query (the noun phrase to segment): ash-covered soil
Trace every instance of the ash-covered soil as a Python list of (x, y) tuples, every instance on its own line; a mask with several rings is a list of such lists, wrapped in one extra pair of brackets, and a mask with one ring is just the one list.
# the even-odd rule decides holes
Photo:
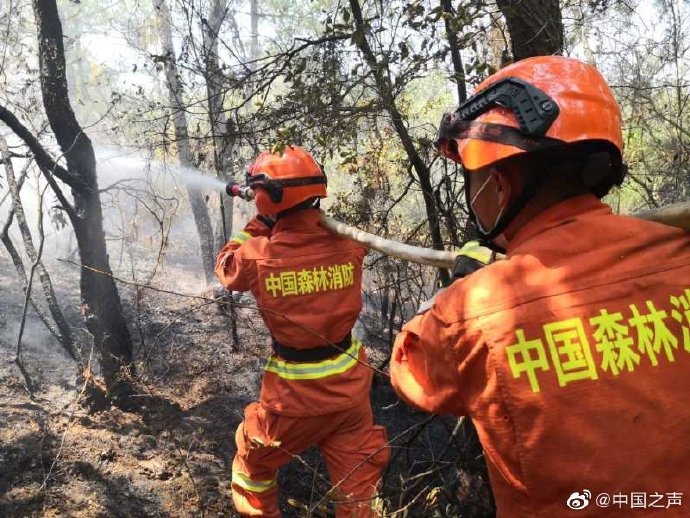
[[(30, 399), (18, 369), (13, 364), (23, 296), (7, 257), (0, 253), (0, 516), (157, 517), (236, 516), (229, 494), (230, 468), (235, 449), (234, 435), (245, 405), (256, 399), (263, 365), (269, 353), (269, 338), (257, 312), (248, 306), (237, 310), (239, 344), (232, 344), (229, 317), (215, 303), (119, 284), (136, 350), (136, 386), (138, 390), (125, 409), (112, 405), (96, 410), (83, 406), (84, 396), (76, 382), (76, 368), (37, 319), (30, 313), (22, 346), (22, 359), (39, 391)], [(381, 496), (386, 514), (401, 516), (483, 516), (489, 514), (486, 487), (473, 438), (451, 418), (430, 419), (399, 402), (384, 376), (377, 375), (371, 395), (377, 421), (387, 426), (392, 443), (392, 461), (385, 478)], [(285, 516), (304, 516), (329, 491), (327, 476), (317, 451), (309, 451), (280, 471), (281, 506)], [(90, 343), (78, 317), (77, 269), (65, 264), (51, 265), (56, 289), (88, 357)], [(189, 272), (190, 265), (170, 266), (152, 282), (156, 286), (189, 294), (203, 295), (202, 278)], [(383, 365), (389, 350), (387, 329), (381, 329), (382, 340), (367, 336), (372, 365)], [(332, 512), (327, 499), (310, 516), (331, 516)], [(459, 470), (458, 466), (470, 466), (470, 471)], [(251, 307), (250, 298), (241, 301)], [(377, 327), (369, 321), (367, 329)]]

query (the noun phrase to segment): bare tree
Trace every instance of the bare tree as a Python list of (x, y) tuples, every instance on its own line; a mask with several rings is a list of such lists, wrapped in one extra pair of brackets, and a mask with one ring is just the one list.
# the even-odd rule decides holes
[[(91, 142), (75, 118), (68, 96), (62, 28), (55, 0), (33, 0), (33, 7), (37, 25), (41, 88), (46, 115), (67, 164), (65, 168), (47, 152), (35, 136), (5, 107), (0, 104), (0, 119), (22, 139), (34, 154), (35, 160), (68, 216), (74, 230), (82, 263), (80, 287), (82, 300), (82, 312), (86, 327), (93, 336), (106, 386), (113, 391), (125, 391), (127, 384), (123, 382), (123, 370), (132, 373), (132, 341), (125, 321), (117, 288), (111, 274), (105, 239), (94, 152)], [(70, 187), (74, 201), (70, 204), (57, 180)]]
[(466, 79), (462, 58), (460, 51), (460, 44), (458, 34), (458, 25), (455, 18), (456, 13), (453, 8), (451, 0), (441, 0), (440, 3), (444, 13), (444, 22), (446, 33), (453, 68), (452, 81), (456, 84), (458, 100), (459, 104), (467, 100)]
[(250, 9), (251, 31), (251, 35), (250, 58), (252, 61), (258, 59), (259, 51), (258, 24), (259, 20), (258, 5), (258, 0), (250, 0)]
[[(20, 186), (13, 169), (11, 156), (5, 139), (0, 135), (0, 153), (5, 165), (6, 177), (13, 206), (9, 221), (10, 223), (13, 214), (21, 234), (28, 257), (36, 266), (36, 271), (42, 287), (47, 307), (55, 325), (48, 325), (60, 344), (73, 360), (77, 360), (78, 353), (74, 347), (71, 329), (60, 308), (55, 294), (50, 276), (38, 254), (24, 210), (20, 195)], [(3, 238), (9, 240), (6, 229), (3, 233)], [(9, 252), (11, 248), (6, 241), (5, 245)], [(25, 273), (19, 277), (26, 277)], [(18, 266), (16, 260), (14, 266)]]
[[(371, 37), (368, 24), (364, 19), (359, 0), (350, 0), (350, 6), (354, 20), (355, 30), (352, 38), (362, 54), (374, 77), (376, 87), (383, 106), (390, 116), (393, 125), (420, 183), (430, 231), (433, 247), (442, 251), (444, 247), (440, 224), (434, 201), (430, 170), (418, 151), (402, 116), (397, 106), (390, 77), (386, 72), (386, 66), (379, 62), (369, 43), (368, 38)], [(445, 284), (450, 280), (447, 270), (440, 270), (440, 279)]]
[[(193, 167), (193, 162), (189, 139), (186, 112), (186, 107), (183, 97), (183, 85), (178, 67), (173, 44), (171, 13), (165, 0), (153, 0), (154, 9), (156, 13), (162, 46), (162, 54), (161, 59), (164, 65), (170, 106), (175, 130), (177, 155), (182, 166)], [(188, 186), (187, 191), (200, 243), (201, 256), (206, 282), (210, 283), (215, 281), (214, 268), (215, 259), (212, 226), (203, 194), (199, 189)]]
[[(213, 142), (214, 158), (214, 164), (218, 178), (225, 181), (230, 181), (234, 179), (229, 170), (230, 157), (234, 143), (234, 125), (232, 121), (227, 119), (224, 109), (224, 92), (223, 88), (224, 76), (220, 68), (218, 53), (218, 40), (220, 28), (228, 12), (226, 0), (212, 0), (210, 12), (210, 16), (202, 21), (203, 52), (209, 119)], [(220, 193), (220, 222), (217, 243), (225, 243), (232, 231), (233, 219), (233, 198)]]

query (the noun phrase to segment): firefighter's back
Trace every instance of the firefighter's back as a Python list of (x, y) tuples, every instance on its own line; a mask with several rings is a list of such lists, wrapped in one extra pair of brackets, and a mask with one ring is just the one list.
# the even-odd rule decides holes
[[(690, 443), (685, 438), (690, 427), (690, 237), (681, 231), (653, 223), (612, 215), (608, 207), (589, 197), (569, 201), (528, 227), (510, 250), (510, 259), (468, 279), (493, 296), (478, 295), (468, 333), (488, 346), (491, 366), (487, 388), (472, 403), (471, 410), (489, 458), (496, 495), (503, 510), (514, 509), (514, 514), (563, 515), (569, 495), (586, 490), (593, 496), (585, 512), (613, 512), (625, 514), (635, 507), (667, 508), (666, 516), (681, 514), (682, 493), (690, 492)], [(468, 306), (472, 305), (472, 282), (467, 284)]]
[[(332, 235), (319, 225), (320, 213), (314, 209), (286, 215), (277, 221), (270, 238), (261, 238), (248, 241), (245, 257), (255, 262), (257, 275), (252, 290), (279, 354), (269, 360), (262, 386), (261, 402), (267, 409), (286, 415), (318, 415), (354, 407), (367, 400), (372, 376), (362, 343), (350, 334), (361, 310), (362, 265), (365, 249), (355, 242)], [(335, 353), (317, 361), (289, 361), (289, 352), (329, 348)]]

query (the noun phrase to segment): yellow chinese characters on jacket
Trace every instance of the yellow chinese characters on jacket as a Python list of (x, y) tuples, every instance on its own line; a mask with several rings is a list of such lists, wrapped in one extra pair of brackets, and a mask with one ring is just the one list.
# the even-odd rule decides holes
[(630, 303), (628, 313), (610, 312), (604, 308), (590, 318), (572, 318), (543, 324), (543, 332), (538, 336), (527, 338), (523, 329), (516, 329), (516, 342), (505, 349), (511, 372), (515, 378), (524, 378), (534, 392), (540, 392), (538, 376), (554, 375), (562, 387), (579, 380), (595, 380), (604, 375), (618, 376), (622, 373), (633, 373), (642, 360), (656, 367), (660, 361), (675, 362), (679, 348), (690, 356), (690, 289), (685, 288), (678, 296), (672, 295), (668, 302), (668, 310), (659, 309), (652, 300), (646, 300), (643, 310)]
[(349, 336), (362, 307), (361, 295), (362, 267), (365, 251), (364, 247), (353, 241), (333, 235), (319, 225), (320, 213), (316, 210), (304, 210), (279, 218), (268, 238), (268, 230), (253, 221), (220, 252), (215, 270), (227, 289), (251, 291), (261, 315), (273, 338), (283, 346), (303, 350), (339, 343), (344, 353), (334, 358), (305, 364), (285, 361), (272, 355), (266, 366), (261, 391), (261, 405), (273, 413), (295, 417), (311, 416), (353, 408), (367, 400), (373, 373), (366, 363), (366, 354), (361, 342), (355, 340), (340, 344)]
[(351, 262), (344, 264), (321, 265), (310, 268), (303, 268), (299, 270), (290, 270), (270, 273), (264, 279), (266, 291), (274, 297), (283, 297), (312, 294), (338, 290), (354, 286), (355, 278), (355, 265)]

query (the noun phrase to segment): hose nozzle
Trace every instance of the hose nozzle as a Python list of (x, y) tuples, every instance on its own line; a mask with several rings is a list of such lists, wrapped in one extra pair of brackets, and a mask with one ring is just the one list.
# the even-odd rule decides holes
[(238, 197), (248, 201), (253, 200), (255, 193), (249, 186), (243, 185), (235, 182), (231, 182), (226, 185), (225, 191), (229, 196)]

